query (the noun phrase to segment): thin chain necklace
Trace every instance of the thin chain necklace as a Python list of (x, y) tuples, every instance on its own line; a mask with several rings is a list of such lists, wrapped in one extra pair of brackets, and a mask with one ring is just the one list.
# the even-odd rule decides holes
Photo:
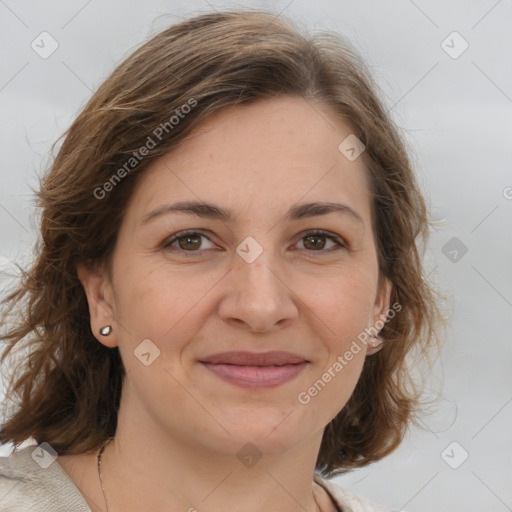
[(107, 444), (111, 442), (112, 438), (108, 438), (102, 445), (99, 450), (97, 454), (97, 462), (98, 474), (101, 486), (104, 499), (106, 508), (106, 512), (109, 512), (109, 509), (106, 496), (102, 479), (101, 470), (101, 460), (103, 453), (104, 450)]
[[(106, 508), (106, 512), (109, 512), (109, 509), (107, 500), (102, 479), (101, 470), (101, 459), (105, 448), (112, 440), (112, 438), (108, 438), (102, 445), (98, 451), (97, 456), (97, 462), (98, 474), (101, 486), (105, 504)], [(322, 512), (319, 505), (314, 494), (313, 496), (318, 512)]]

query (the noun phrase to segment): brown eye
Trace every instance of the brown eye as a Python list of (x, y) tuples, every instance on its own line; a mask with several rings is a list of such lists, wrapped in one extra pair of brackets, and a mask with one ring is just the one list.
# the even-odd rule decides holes
[(181, 237), (177, 240), (179, 245), (181, 249), (186, 250), (194, 250), (199, 248), (201, 244), (201, 235), (188, 235), (184, 237)]
[[(212, 242), (204, 234), (194, 231), (184, 231), (177, 233), (163, 243), (162, 246), (164, 249), (175, 250), (179, 252), (200, 252), (200, 250), (208, 248), (203, 247), (204, 242), (202, 239)], [(174, 245), (178, 242), (178, 246)]]
[[(304, 248), (310, 252), (329, 252), (332, 250), (336, 250), (332, 248), (336, 246), (342, 248), (346, 246), (340, 241), (338, 237), (323, 231), (315, 231), (304, 234), (306, 235), (300, 240), (303, 241)], [(334, 245), (327, 247), (329, 241)]]
[(323, 235), (310, 235), (304, 238), (304, 241), (305, 239), (304, 246), (308, 249), (322, 249), (326, 246), (325, 238), (327, 238)]

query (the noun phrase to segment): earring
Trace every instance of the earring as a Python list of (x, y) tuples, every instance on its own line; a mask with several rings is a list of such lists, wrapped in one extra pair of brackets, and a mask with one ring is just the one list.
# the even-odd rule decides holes
[(102, 336), (107, 336), (111, 334), (112, 332), (112, 326), (110, 325), (106, 325), (108, 326), (101, 327), (99, 331)]
[(373, 335), (367, 343), (370, 347), (374, 349), (379, 347), (385, 341), (378, 335), (374, 336)]

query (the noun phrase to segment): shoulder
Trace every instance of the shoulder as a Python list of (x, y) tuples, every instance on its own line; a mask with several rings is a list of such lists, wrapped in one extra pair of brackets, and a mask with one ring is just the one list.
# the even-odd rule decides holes
[(371, 501), (361, 497), (347, 490), (315, 473), (314, 476), (314, 480), (328, 491), (332, 498), (343, 512), (392, 512), (392, 510), (381, 506)]
[(8, 457), (0, 457), (0, 511), (7, 512), (92, 512), (78, 490), (50, 453), (37, 446), (33, 445), (13, 452)]

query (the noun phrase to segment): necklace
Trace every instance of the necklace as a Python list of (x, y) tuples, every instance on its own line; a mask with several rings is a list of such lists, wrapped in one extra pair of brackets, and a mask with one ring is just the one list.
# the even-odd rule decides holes
[[(98, 451), (97, 456), (97, 461), (98, 475), (103, 495), (106, 508), (106, 512), (109, 512), (108, 504), (106, 496), (102, 479), (101, 470), (101, 461), (104, 450), (107, 444), (111, 442), (112, 438), (108, 438), (102, 445)], [(313, 492), (313, 497), (317, 508), (319, 512), (321, 511), (320, 507)]]
[(104, 499), (106, 508), (106, 512), (109, 512), (109, 510), (105, 492), (101, 473), (101, 460), (103, 453), (104, 450), (106, 446), (113, 439), (111, 438), (108, 439), (103, 443), (99, 450), (97, 454), (97, 462), (98, 474), (101, 486)]

